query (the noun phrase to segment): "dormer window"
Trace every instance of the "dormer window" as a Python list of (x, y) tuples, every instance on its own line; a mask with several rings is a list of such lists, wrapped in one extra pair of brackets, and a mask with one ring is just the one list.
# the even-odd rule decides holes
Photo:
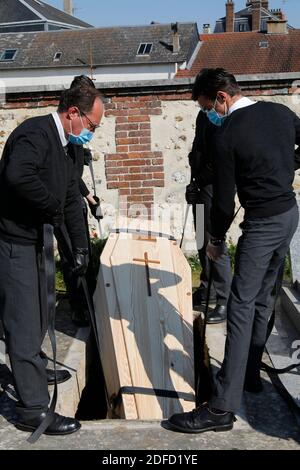
[(141, 43), (139, 46), (137, 53), (137, 55), (149, 55), (151, 53), (153, 45), (152, 43)]
[(62, 52), (56, 52), (53, 59), (55, 61), (60, 61), (60, 60), (62, 56)]
[(2, 54), (0, 60), (2, 62), (9, 62), (14, 60), (16, 56), (18, 50), (16, 49), (6, 49)]

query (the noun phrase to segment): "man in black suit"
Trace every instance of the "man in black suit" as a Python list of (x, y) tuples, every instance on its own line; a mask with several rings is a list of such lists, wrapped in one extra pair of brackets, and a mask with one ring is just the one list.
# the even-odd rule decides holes
[[(83, 90), (66, 90), (62, 94), (57, 113), (29, 119), (16, 128), (10, 136), (5, 146), (0, 166), (0, 313), (3, 323), (16, 391), (19, 397), (17, 408), (18, 417), (17, 428), (26, 431), (32, 431), (39, 427), (47, 412), (49, 400), (48, 386), (49, 379), (41, 352), (41, 347), (47, 328), (47, 320), (43, 306), (44, 292), (39, 278), (38, 261), (42, 256), (43, 241), (42, 230), (44, 223), (52, 224), (57, 229), (64, 221), (71, 240), (77, 272), (84, 273), (88, 263), (88, 247), (84, 221), (80, 200), (76, 162), (77, 147), (90, 141), (102, 118), (103, 106), (99, 93), (91, 87), (87, 87)], [(73, 433), (81, 427), (78, 421), (56, 414), (46, 433), (59, 435)]]
[[(211, 300), (216, 300), (216, 307), (208, 313), (207, 324), (213, 324), (220, 323), (226, 320), (227, 310), (227, 303), (230, 291), (232, 277), (231, 272), (230, 258), (226, 247), (221, 257), (212, 264), (206, 254), (206, 250), (209, 240), (211, 231), (210, 214), (213, 196), (213, 177), (212, 162), (213, 140), (217, 127), (210, 123), (205, 113), (200, 110), (196, 122), (196, 130), (192, 150), (189, 155), (189, 161), (191, 168), (191, 180), (195, 182), (199, 190), (197, 203), (204, 205), (204, 242), (203, 246), (198, 252), (201, 266), (200, 285), (197, 290), (193, 293), (193, 304), (194, 308), (207, 300), (207, 291), (210, 275), (212, 275), (212, 287), (214, 292), (211, 296)], [(196, 223), (196, 212), (194, 207), (194, 218)], [(198, 99), (193, 95), (195, 101)]]
[(199, 104), (210, 120), (221, 128), (214, 138), (215, 148), (213, 160), (214, 182), (214, 195), (211, 216), (211, 238), (207, 248), (208, 257), (215, 261), (222, 255), (225, 237), (234, 217), (236, 189), (245, 213), (244, 220), (241, 226), (242, 234), (238, 242), (235, 260), (235, 269), (228, 303), (227, 332), (224, 360), (215, 381), (213, 392), (209, 401), (192, 412), (173, 415), (168, 421), (175, 430), (191, 433), (199, 433), (212, 430), (223, 431), (232, 429), (234, 422), (234, 413), (238, 411), (244, 390), (253, 393), (261, 393), (263, 386), (260, 375), (262, 357), (267, 337), (271, 293), (298, 225), (299, 217), (293, 186), (295, 171), (299, 166), (299, 154), (295, 152), (295, 145), (300, 146), (300, 118), (288, 108), (280, 104), (269, 102), (256, 102), (243, 96), (234, 76), (223, 69), (205, 69), (197, 76), (195, 84)]

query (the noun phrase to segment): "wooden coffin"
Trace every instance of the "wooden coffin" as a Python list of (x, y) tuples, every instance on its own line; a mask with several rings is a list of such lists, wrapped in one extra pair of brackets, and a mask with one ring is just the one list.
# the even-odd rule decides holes
[(192, 410), (195, 405), (194, 379), (193, 324), (191, 270), (187, 261), (176, 242), (169, 234), (168, 230), (161, 233), (151, 221), (131, 221), (129, 230), (126, 220), (122, 220), (110, 235), (101, 257), (101, 262), (97, 286), (94, 298), (98, 334), (101, 353), (101, 359), (108, 393), (114, 417), (130, 419), (165, 419), (174, 413)]

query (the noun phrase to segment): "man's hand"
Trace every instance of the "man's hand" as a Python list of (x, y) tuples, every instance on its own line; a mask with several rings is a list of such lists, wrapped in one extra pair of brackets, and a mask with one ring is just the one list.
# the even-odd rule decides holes
[(103, 214), (102, 216), (100, 205), (100, 199), (96, 196), (87, 195), (89, 196), (87, 198), (89, 206), (92, 214), (96, 220), (103, 219)]
[(224, 243), (223, 241), (219, 244), (217, 244), (217, 245), (210, 242), (209, 242), (207, 246), (206, 253), (209, 259), (213, 261), (217, 261), (224, 253)]
[(77, 248), (74, 250), (75, 268), (73, 269), (73, 273), (78, 276), (84, 276), (87, 270), (89, 262), (89, 253), (87, 248)]
[(58, 229), (64, 222), (64, 214), (61, 208), (62, 207), (58, 207), (54, 214), (48, 215), (45, 216), (45, 223), (47, 223), (53, 226), (54, 229)]

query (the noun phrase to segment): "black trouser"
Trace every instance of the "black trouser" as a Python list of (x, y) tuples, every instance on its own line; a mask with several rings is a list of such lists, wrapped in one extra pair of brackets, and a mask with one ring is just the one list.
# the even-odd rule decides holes
[[(213, 189), (211, 185), (209, 185), (201, 189), (198, 203), (204, 205), (204, 244), (201, 250), (199, 250), (199, 258), (202, 269), (200, 277), (200, 288), (207, 288), (210, 275), (211, 264), (206, 254), (206, 250), (210, 237), (211, 227), (210, 214), (212, 203)], [(230, 260), (227, 249), (224, 253), (217, 261), (213, 263), (213, 287), (216, 293), (217, 303), (220, 305), (226, 305), (229, 296), (232, 278)], [(195, 218), (195, 210), (194, 212), (194, 220)]]
[(248, 380), (258, 381), (260, 377), (260, 370), (262, 357), (266, 341), (268, 321), (270, 314), (271, 295), (280, 269), (288, 251), (291, 240), (297, 228), (299, 216), (297, 205), (286, 213), (266, 218), (261, 218), (253, 220), (246, 220), (241, 224), (242, 234), (238, 243), (235, 262), (235, 271), (228, 303), (227, 324), (227, 335), (224, 360), (216, 380), (215, 389), (210, 403), (213, 407), (226, 411), (236, 411), (240, 406), (246, 374)]
[(0, 239), (0, 316), (2, 320), (4, 329), (7, 349), (9, 355), (16, 391), (20, 400), (17, 406), (17, 411), (21, 419), (32, 418), (47, 410), (49, 399), (45, 361), (41, 356), (41, 346), (47, 330), (47, 315), (45, 307), (46, 293), (40, 282), (39, 269), (44, 269), (41, 263), (42, 257), (41, 252), (35, 245), (25, 246), (13, 244)]

